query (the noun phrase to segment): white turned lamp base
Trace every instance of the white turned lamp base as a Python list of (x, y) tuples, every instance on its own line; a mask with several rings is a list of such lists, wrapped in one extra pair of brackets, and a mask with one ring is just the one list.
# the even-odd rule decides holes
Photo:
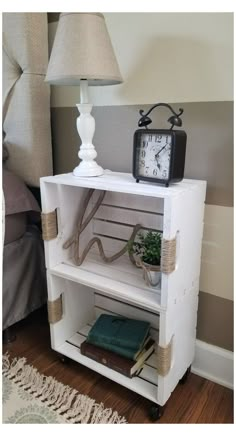
[(103, 175), (104, 171), (102, 167), (99, 166), (96, 162), (97, 161), (93, 161), (87, 162), (89, 161), (82, 161), (73, 171), (73, 175), (76, 177), (92, 177), (99, 176)]
[(92, 142), (95, 130), (95, 121), (92, 115), (91, 116), (92, 105), (88, 103), (88, 87), (87, 80), (81, 80), (80, 87), (80, 97), (81, 103), (76, 105), (79, 111), (80, 115), (76, 121), (78, 133), (81, 139), (81, 144), (80, 149), (78, 155), (81, 160), (80, 164), (73, 170), (73, 175), (76, 177), (88, 177), (101, 176), (104, 172), (101, 166), (98, 165), (95, 160), (97, 156), (97, 153), (94, 146)]

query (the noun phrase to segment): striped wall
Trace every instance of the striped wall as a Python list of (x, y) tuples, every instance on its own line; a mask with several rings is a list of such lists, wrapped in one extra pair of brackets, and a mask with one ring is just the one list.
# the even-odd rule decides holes
[[(175, 109), (184, 108), (183, 123), (188, 136), (185, 172), (185, 177), (208, 180), (207, 190), (204, 233), (203, 238), (197, 334), (198, 339), (229, 350), (233, 350), (233, 13), (106, 13), (105, 18), (124, 80), (123, 84), (116, 86), (90, 88), (90, 97), (94, 105), (93, 112), (96, 122), (94, 144), (98, 153), (98, 164), (115, 171), (132, 172), (132, 151), (133, 133), (137, 127), (139, 108), (147, 109), (156, 102), (163, 101), (172, 104)], [(77, 163), (79, 140), (75, 125), (78, 114), (74, 104), (79, 102), (79, 88), (71, 87), (52, 87), (51, 111), (54, 154), (54, 173), (70, 172)], [(153, 112), (153, 127), (167, 127), (166, 120), (169, 114), (165, 109), (160, 108)], [(49, 14), (49, 46), (51, 46), (57, 26), (58, 14)]]
[[(233, 13), (105, 13), (105, 18), (112, 42), (124, 81), (121, 86), (93, 87), (90, 91), (92, 101), (95, 106), (106, 106), (138, 104), (151, 104), (157, 101), (180, 102), (232, 101), (233, 91)], [(51, 94), (53, 107), (73, 106), (79, 101), (79, 89), (75, 87), (61, 87)], [(53, 21), (50, 25), (50, 46), (53, 39), (57, 24)]]

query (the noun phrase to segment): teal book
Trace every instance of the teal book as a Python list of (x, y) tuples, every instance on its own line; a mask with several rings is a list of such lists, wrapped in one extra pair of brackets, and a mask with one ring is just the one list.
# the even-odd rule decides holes
[(107, 314), (101, 314), (92, 327), (88, 335), (87, 340), (90, 343), (110, 350), (122, 355), (126, 352), (122, 350), (127, 349), (125, 356), (131, 358), (142, 349), (149, 335), (150, 327), (150, 323), (145, 321)]
[(123, 347), (109, 343), (95, 343), (88, 340), (86, 342), (92, 345), (95, 345), (100, 348), (100, 349), (109, 351), (126, 358), (135, 361), (139, 358), (148, 342), (149, 342), (151, 338), (148, 334), (145, 341), (141, 344), (139, 348), (131, 348)]

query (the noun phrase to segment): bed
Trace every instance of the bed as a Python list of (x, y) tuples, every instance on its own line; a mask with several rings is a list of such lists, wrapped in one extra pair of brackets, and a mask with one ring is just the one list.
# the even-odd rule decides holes
[(4, 232), (3, 239), (4, 243), (3, 254), (3, 290), (2, 294), (3, 314), (3, 331), (7, 332), (15, 323), (21, 320), (46, 302), (46, 276), (44, 260), (43, 243), (41, 234), (39, 185), (41, 177), (52, 174), (52, 155), (50, 113), (50, 90), (44, 79), (48, 62), (48, 50), (47, 13), (3, 13), (3, 45), (2, 49), (3, 73), (3, 124), (2, 128), (3, 136), (3, 153), (2, 188)]

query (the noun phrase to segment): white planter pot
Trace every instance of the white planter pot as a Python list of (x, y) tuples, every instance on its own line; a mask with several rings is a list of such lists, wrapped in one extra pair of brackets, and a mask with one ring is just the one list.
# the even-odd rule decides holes
[(158, 287), (159, 283), (160, 285), (161, 277), (161, 272), (160, 270), (156, 270), (157, 268), (160, 269), (160, 267), (156, 267), (152, 265), (150, 265), (144, 262), (142, 262), (143, 273), (144, 279), (150, 287)]

